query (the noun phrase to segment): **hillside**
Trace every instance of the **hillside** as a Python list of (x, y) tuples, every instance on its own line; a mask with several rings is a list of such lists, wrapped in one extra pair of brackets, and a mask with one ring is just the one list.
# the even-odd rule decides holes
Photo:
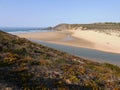
[(0, 31), (0, 89), (5, 90), (56, 90), (96, 90), (101, 89), (99, 90), (114, 89), (119, 90), (120, 88), (120, 68), (117, 66), (111, 64), (105, 63), (99, 63), (84, 59), (73, 56), (66, 53), (43, 46), (29, 41), (29, 40), (22, 38), (17, 37), (17, 36), (6, 33), (2, 31)]
[(53, 26), (53, 30), (72, 30), (83, 29), (87, 29), (87, 28), (80, 24), (58, 24), (60, 25), (56, 25), (54, 28)]
[(51, 29), (55, 30), (90, 30), (104, 33), (111, 35), (112, 35), (120, 37), (120, 23), (95, 23), (91, 24), (61, 24), (57, 25)]
[(108, 29), (113, 30), (120, 30), (120, 23), (95, 23), (91, 24), (60, 24), (52, 28), (55, 30), (69, 30), (67, 29), (75, 30), (80, 29), (85, 30), (89, 29), (90, 31), (90, 29), (94, 30), (98, 29), (99, 30), (103, 30), (107, 29), (108, 31)]

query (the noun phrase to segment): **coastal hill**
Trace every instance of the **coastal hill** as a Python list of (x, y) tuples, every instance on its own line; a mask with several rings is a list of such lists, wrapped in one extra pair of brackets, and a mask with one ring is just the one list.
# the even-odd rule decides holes
[(120, 67), (107, 63), (103, 63), (93, 62), (89, 60), (70, 55), (66, 53), (50, 48), (41, 45), (36, 43), (34, 43), (26, 39), (17, 37), (17, 36), (6, 33), (2, 31), (0, 31), (0, 89), (3, 90), (94, 90), (105, 90), (109, 89), (114, 90), (112, 89), (119, 90), (120, 88)]
[(64, 30), (87, 30), (91, 31), (89, 30), (100, 32), (107, 34), (116, 36), (120, 37), (120, 23), (117, 23), (108, 22), (104, 23), (100, 23), (86, 24), (61, 24), (54, 26), (56, 27), (51, 27), (50, 30), (52, 29), (53, 30), (61, 30), (59, 31)]
[(91, 30), (97, 29), (102, 30), (106, 29), (115, 30), (120, 30), (120, 23), (112, 23), (109, 22), (105, 23), (100, 23), (86, 24), (61, 24), (57, 25), (51, 29), (58, 30), (79, 30), (77, 29), (85, 30), (90, 29), (88, 30), (93, 29)]
[(71, 30), (84, 29), (88, 29), (80, 24), (58, 24), (60, 25), (55, 25), (57, 26), (53, 27), (53, 30)]

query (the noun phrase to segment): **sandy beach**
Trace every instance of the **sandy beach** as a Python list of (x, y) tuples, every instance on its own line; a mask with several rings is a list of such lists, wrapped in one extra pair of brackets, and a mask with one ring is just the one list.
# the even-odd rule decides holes
[(62, 31), (58, 31), (42, 32), (27, 33), (25, 34), (18, 34), (18, 36), (23, 38), (32, 39), (40, 40), (51, 43), (66, 45), (70, 46), (81, 47), (87, 48), (94, 49), (107, 52), (114, 53), (120, 53), (120, 37), (114, 36), (115, 35), (110, 35), (103, 33), (98, 32), (91, 30), (66, 30)]

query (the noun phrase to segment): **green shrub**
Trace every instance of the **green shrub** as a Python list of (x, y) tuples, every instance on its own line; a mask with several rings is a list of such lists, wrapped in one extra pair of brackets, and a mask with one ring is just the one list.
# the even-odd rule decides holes
[(102, 64), (106, 67), (107, 67), (116, 72), (120, 74), (120, 67), (119, 67), (116, 65), (111, 64), (107, 63)]
[(16, 49), (12, 52), (20, 55), (26, 55), (27, 54), (27, 50), (24, 48), (19, 48), (21, 49)]

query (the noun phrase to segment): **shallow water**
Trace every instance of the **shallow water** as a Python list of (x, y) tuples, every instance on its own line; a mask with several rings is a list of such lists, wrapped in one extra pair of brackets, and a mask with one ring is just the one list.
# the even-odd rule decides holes
[(71, 35), (67, 35), (66, 38), (61, 39), (60, 41), (64, 41), (62, 42), (69, 41), (74, 40), (74, 39)]
[(101, 62), (106, 62), (118, 65), (120, 66), (120, 54), (116, 54), (112, 53), (104, 52), (96, 50), (84, 48), (76, 47), (63, 45), (53, 44), (38, 40), (32, 40), (30, 41), (36, 42), (45, 46), (53, 48), (58, 50), (63, 51), (76, 56), (85, 58)]

